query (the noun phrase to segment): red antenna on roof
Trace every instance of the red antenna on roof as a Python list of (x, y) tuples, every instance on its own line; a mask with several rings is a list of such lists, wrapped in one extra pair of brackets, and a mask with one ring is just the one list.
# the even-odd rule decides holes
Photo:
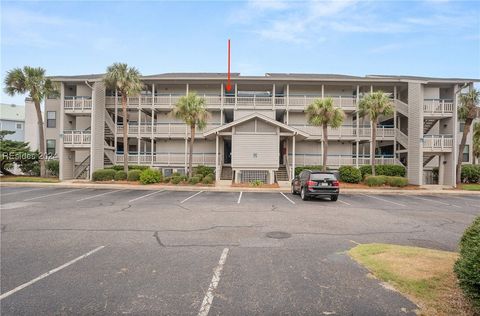
[(230, 64), (230, 39), (228, 39), (228, 64), (227, 81), (226, 90), (229, 91), (231, 91), (232, 87), (230, 81), (231, 81)]

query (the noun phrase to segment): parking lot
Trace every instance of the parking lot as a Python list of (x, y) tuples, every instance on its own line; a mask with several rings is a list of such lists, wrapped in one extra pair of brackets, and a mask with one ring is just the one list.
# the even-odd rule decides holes
[(480, 195), (406, 195), (342, 194), (337, 202), (326, 200), (302, 201), (299, 196), (283, 193), (177, 191), (161, 190), (155, 191), (135, 190), (1, 187), (1, 315), (102, 314), (221, 315), (351, 315), (414, 315), (415, 305), (396, 292), (385, 288), (379, 281), (369, 277), (367, 271), (349, 258), (345, 252), (359, 243), (384, 242), (455, 251), (462, 232), (480, 212)]

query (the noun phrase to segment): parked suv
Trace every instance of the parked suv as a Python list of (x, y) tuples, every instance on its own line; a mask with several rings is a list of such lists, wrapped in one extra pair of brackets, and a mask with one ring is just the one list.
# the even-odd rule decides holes
[(330, 172), (319, 171), (311, 170), (303, 170), (300, 174), (293, 179), (291, 185), (291, 190), (292, 194), (300, 194), (302, 199), (303, 200), (307, 200), (311, 197), (324, 196), (328, 196), (333, 201), (337, 201), (340, 191), (339, 187), (339, 183), (334, 173)]

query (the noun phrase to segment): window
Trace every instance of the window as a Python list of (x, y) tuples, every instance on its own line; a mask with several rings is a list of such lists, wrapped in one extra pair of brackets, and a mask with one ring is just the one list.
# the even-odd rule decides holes
[(465, 145), (463, 153), (463, 162), (469, 162), (469, 145)]
[(464, 129), (465, 123), (464, 121), (463, 121), (459, 121), (459, 125), (458, 123), (459, 128), (459, 132), (462, 132), (462, 134)]
[(21, 123), (17, 123), (16, 125), (16, 129), (21, 130), (23, 129), (23, 124)]
[(48, 155), (55, 155), (56, 140), (54, 139), (48, 139), (46, 142), (46, 150)]
[(54, 111), (47, 111), (47, 128), (55, 128), (56, 126), (56, 112)]

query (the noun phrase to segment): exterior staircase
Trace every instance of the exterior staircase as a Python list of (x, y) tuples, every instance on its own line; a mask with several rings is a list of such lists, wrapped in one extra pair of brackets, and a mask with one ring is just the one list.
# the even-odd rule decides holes
[(82, 162), (76, 166), (75, 165), (74, 174), (74, 179), (88, 179), (89, 175), (90, 163), (90, 156), (87, 156)]
[(423, 164), (424, 167), (437, 156), (435, 155), (424, 155)]
[(221, 171), (221, 175), (220, 180), (232, 180), (232, 174), (233, 176), (232, 168), (229, 166), (223, 166)]
[(285, 166), (280, 166), (278, 170), (278, 171), (275, 172), (276, 177), (276, 181), (289, 181), (287, 171)]
[(433, 127), (436, 123), (437, 123), (438, 119), (425, 119), (424, 121), (423, 134), (426, 135)]

